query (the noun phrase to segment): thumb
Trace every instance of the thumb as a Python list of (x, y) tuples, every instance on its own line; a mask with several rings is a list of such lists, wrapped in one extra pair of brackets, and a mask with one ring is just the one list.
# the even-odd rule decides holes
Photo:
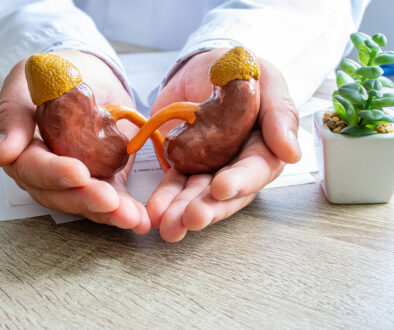
[[(181, 79), (178, 79), (178, 76), (175, 76), (160, 92), (153, 105), (150, 116), (153, 116), (163, 108), (173, 103), (186, 101), (183, 90), (183, 83)], [(159, 130), (164, 137), (167, 136), (168, 132), (175, 127), (181, 124), (183, 121), (175, 119), (166, 122), (162, 124), (159, 128)]]
[(212, 86), (208, 74), (210, 66), (222, 55), (228, 50), (223, 48), (219, 48), (212, 50), (203, 52), (195, 55), (188, 60), (175, 74), (169, 81), (161, 91), (152, 109), (152, 114), (164, 107), (172, 103), (184, 101), (191, 102), (200, 103), (208, 99), (212, 92)]
[(3, 87), (0, 93), (0, 167), (9, 165), (14, 162), (29, 144), (34, 134), (35, 126), (35, 122), (34, 117), (35, 107), (31, 101), (24, 72), (24, 60), (15, 66), (5, 80)]
[(261, 91), (261, 110), (259, 120), (265, 142), (272, 152), (281, 160), (287, 163), (295, 163), (301, 159), (301, 150), (297, 138), (298, 135), (299, 121), (298, 113), (288, 91), (287, 84), (278, 69), (268, 62), (264, 61), (261, 67), (260, 89)]
[(185, 76), (184, 72), (185, 70), (185, 66), (175, 73), (175, 74), (168, 82), (166, 85), (162, 86), (156, 99), (152, 107), (151, 112), (151, 116), (152, 116), (163, 108), (173, 103), (178, 102), (186, 101), (185, 90)]

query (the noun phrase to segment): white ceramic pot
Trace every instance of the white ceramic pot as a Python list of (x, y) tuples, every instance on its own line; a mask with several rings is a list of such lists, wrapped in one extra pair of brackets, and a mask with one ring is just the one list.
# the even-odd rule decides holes
[(322, 121), (323, 113), (328, 110), (319, 111), (314, 114), (314, 123), (313, 127), (315, 148), (319, 169), (319, 175), (323, 189), (327, 198), (332, 204), (342, 204), (386, 203), (390, 201), (394, 191), (394, 133), (382, 134), (378, 134), (362, 137), (354, 137), (343, 134), (333, 133)]

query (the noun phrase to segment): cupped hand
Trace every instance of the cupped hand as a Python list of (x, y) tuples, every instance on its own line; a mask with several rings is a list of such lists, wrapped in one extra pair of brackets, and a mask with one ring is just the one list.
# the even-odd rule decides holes
[[(297, 138), (299, 122), (297, 112), (289, 95), (286, 83), (280, 72), (271, 64), (263, 60), (259, 60), (261, 71), (260, 82), (261, 105), (256, 128), (251, 134), (247, 142), (234, 162), (213, 174), (204, 174), (187, 176), (174, 169), (169, 170), (147, 204), (147, 208), (153, 227), (159, 227), (162, 238), (169, 242), (175, 242), (181, 240), (186, 234), (188, 230), (197, 231), (228, 217), (252, 202), (258, 191), (278, 176), (283, 169), (285, 163), (295, 163), (300, 159), (301, 153)], [(162, 90), (153, 107), (152, 114), (171, 103), (183, 101), (196, 102), (204, 102), (210, 95), (213, 89), (208, 76), (209, 68), (227, 49), (217, 49), (194, 56), (171, 80)], [(161, 126), (161, 130), (164, 135), (181, 122), (171, 121)]]
[[(99, 223), (103, 223), (123, 228), (132, 229), (137, 233), (147, 233), (150, 229), (150, 221), (145, 207), (129, 195), (126, 188), (126, 182), (135, 157), (131, 157), (126, 167), (111, 178), (105, 181), (92, 178), (86, 166), (80, 161), (73, 158), (57, 156), (49, 151), (37, 132), (34, 117), (35, 107), (31, 101), (24, 73), (25, 60), (18, 63), (12, 70), (5, 80), (0, 96), (0, 166), (4, 167), (5, 172), (13, 178), (21, 188), (25, 189), (37, 202), (50, 209), (80, 215)], [(59, 51), (58, 54), (68, 59), (80, 70), (83, 80), (92, 88), (98, 105), (115, 104), (134, 105), (132, 100), (118, 79), (104, 62), (92, 55), (75, 51)], [(118, 126), (121, 131), (130, 137), (135, 134), (136, 128), (124, 121), (119, 121)]]

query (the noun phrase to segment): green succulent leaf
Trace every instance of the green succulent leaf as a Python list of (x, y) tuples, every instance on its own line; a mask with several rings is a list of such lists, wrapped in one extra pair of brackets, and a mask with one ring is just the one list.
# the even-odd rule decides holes
[(368, 93), (369, 96), (380, 98), (383, 97), (383, 93), (379, 90), (369, 90)]
[(383, 87), (394, 88), (394, 83), (389, 79), (385, 77), (382, 76), (377, 79), (383, 84), (381, 85), (385, 86)]
[(358, 112), (358, 116), (364, 120), (364, 123), (372, 123), (376, 121), (381, 120), (385, 115), (385, 113), (383, 111), (379, 110), (362, 110)]
[(374, 59), (374, 64), (377, 65), (381, 65), (394, 64), (394, 52), (390, 51), (385, 51), (385, 52), (378, 53)]
[(340, 69), (346, 73), (351, 76), (352, 76), (356, 75), (354, 74), (357, 69), (361, 67), (361, 65), (355, 61), (345, 58), (346, 59), (342, 59), (339, 65)]
[(394, 122), (394, 109), (390, 109), (390, 108), (388, 109), (382, 109), (383, 113), (384, 111), (384, 115), (381, 119), (381, 121), (386, 121), (384, 122), (390, 123)]
[(362, 86), (356, 83), (350, 83), (348, 84), (342, 85), (338, 90), (339, 95), (351, 102), (351, 103), (359, 105), (363, 105), (368, 99), (368, 95), (366, 89)]
[(377, 79), (369, 79), (363, 83), (364, 88), (369, 91), (370, 90), (381, 90), (382, 88), (382, 83)]
[(384, 72), (380, 67), (370, 66), (362, 66), (355, 71), (355, 73), (365, 78), (371, 79), (375, 79), (381, 76)]
[[(392, 111), (388, 112), (388, 111), (383, 110), (383, 117), (382, 117), (378, 120), (377, 120), (372, 123), (368, 123), (365, 125), (372, 126), (372, 128), (382, 124), (394, 123), (394, 112)], [(374, 108), (373, 110), (375, 110)]]
[(372, 106), (375, 107), (389, 107), (394, 106), (394, 96), (392, 93), (391, 95), (393, 96), (387, 95), (387, 97), (384, 93), (384, 96), (380, 98), (375, 98), (377, 99), (372, 100)]
[(343, 121), (347, 122), (347, 116), (346, 111), (342, 104), (334, 97), (336, 95), (333, 95), (332, 99), (335, 112), (336, 112)]
[(338, 88), (345, 84), (352, 83), (354, 83), (354, 79), (348, 74), (341, 70), (337, 71), (336, 80)]
[(353, 104), (354, 110), (355, 108), (356, 113), (358, 113), (358, 111), (363, 110), (365, 108), (365, 104), (361, 105)]
[(387, 78), (382, 76), (384, 72), (380, 65), (394, 64), (394, 51), (382, 51), (380, 47), (387, 45), (387, 38), (382, 33), (376, 33), (371, 37), (361, 32), (357, 32), (350, 35), (352, 42), (358, 50), (358, 55), (359, 63), (350, 59), (342, 59), (339, 65), (340, 69), (337, 73), (336, 78), (338, 89), (333, 92), (332, 99), (334, 108), (339, 117), (350, 126), (342, 129), (341, 133), (356, 136), (361, 136), (379, 133), (375, 129), (377, 125), (389, 123), (394, 123), (394, 112), (386, 107), (394, 107), (394, 93), (383, 93), (383, 87), (394, 88), (394, 82)]
[(369, 63), (370, 55), (368, 52), (360, 51), (358, 53), (358, 58), (361, 64), (366, 66)]
[(358, 50), (368, 52), (368, 48), (365, 43), (366, 40), (372, 40), (369, 36), (363, 33), (359, 32), (354, 32), (356, 33), (352, 33), (350, 37), (351, 40), (354, 45)]
[(354, 136), (365, 136), (374, 134), (378, 134), (378, 132), (371, 128), (365, 127), (367, 126), (347, 126), (340, 131), (341, 134), (346, 134)]
[(358, 123), (358, 118), (355, 110), (351, 102), (350, 102), (346, 99), (343, 97), (339, 95), (333, 97), (342, 105), (346, 112), (347, 122), (351, 125), (357, 125)]
[(394, 123), (394, 116), (387, 114), (385, 114), (380, 120), (381, 123)]
[(381, 51), (381, 50), (378, 44), (372, 40), (368, 39), (364, 41), (365, 44), (371, 52), (373, 52), (377, 53)]
[(387, 39), (385, 35), (381, 33), (377, 33), (372, 36), (372, 40), (376, 42), (377, 44), (381, 46), (385, 46), (387, 43)]

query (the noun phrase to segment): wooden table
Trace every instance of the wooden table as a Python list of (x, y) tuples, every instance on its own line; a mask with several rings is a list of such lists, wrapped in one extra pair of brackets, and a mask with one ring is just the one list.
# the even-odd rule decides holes
[[(145, 236), (136, 236), (132, 232), (83, 221), (56, 226), (48, 216), (0, 223), (0, 328), (169, 328), (235, 328), (394, 328), (394, 202), (381, 205), (329, 205), (318, 184), (306, 185), (263, 190), (252, 204), (232, 217), (200, 232), (190, 233), (178, 244), (163, 243), (155, 229)], [(320, 95), (330, 94), (326, 85), (319, 91)]]

